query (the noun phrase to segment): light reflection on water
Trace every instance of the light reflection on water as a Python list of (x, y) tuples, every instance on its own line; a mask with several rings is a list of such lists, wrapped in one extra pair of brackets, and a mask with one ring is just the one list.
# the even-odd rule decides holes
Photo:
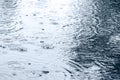
[(119, 32), (119, 11), (118, 6), (119, 0), (118, 2), (110, 0), (103, 1), (97, 0), (40, 0), (1, 0), (0, 3), (0, 56), (1, 54), (0, 61), (0, 80), (40, 80), (120, 80), (119, 72), (120, 68), (119, 67), (119, 37), (120, 39)]
[(1, 10), (0, 15), (1, 16), (0, 21), (0, 34), (5, 34), (13, 32), (20, 31), (18, 30), (22, 28), (20, 25), (19, 27), (20, 23), (20, 17), (18, 15), (19, 11), (18, 13), (19, 10), (18, 9), (20, 1), (18, 0), (8, 0), (10, 1), (6, 0), (2, 0), (1, 3), (0, 7), (1, 5), (0, 10)]

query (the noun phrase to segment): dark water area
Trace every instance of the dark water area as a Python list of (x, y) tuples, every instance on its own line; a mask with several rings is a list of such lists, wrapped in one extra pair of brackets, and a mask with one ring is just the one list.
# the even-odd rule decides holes
[(0, 80), (120, 80), (120, 0), (1, 0), (0, 3)]
[[(94, 33), (90, 33), (93, 35), (90, 35), (90, 34), (86, 36), (84, 33), (82, 36), (79, 32), (77, 36), (76, 38), (75, 36), (75, 40), (76, 40), (80, 41), (78, 46), (72, 49), (77, 53), (77, 54), (76, 58), (72, 59), (76, 62), (82, 65), (87, 68), (89, 68), (95, 65), (99, 67), (99, 74), (100, 72), (99, 78), (101, 75), (101, 78), (99, 79), (86, 79), (89, 80), (119, 80), (120, 78), (119, 73), (120, 75), (120, 57), (119, 50), (120, 52), (119, 45), (119, 30), (120, 28), (119, 21), (120, 23), (119, 18), (119, 4), (120, 2), (116, 0), (108, 0), (102, 1), (98, 0), (93, 2), (92, 3), (90, 7), (87, 8), (89, 9), (92, 5), (93, 9), (89, 15), (89, 13), (84, 15), (89, 19), (85, 21), (82, 26), (91, 27), (91, 32), (93, 29)], [(96, 23), (92, 22), (92, 19), (96, 19)], [(83, 17), (83, 21), (84, 19), (86, 17)], [(78, 36), (79, 34), (81, 35), (79, 36)]]

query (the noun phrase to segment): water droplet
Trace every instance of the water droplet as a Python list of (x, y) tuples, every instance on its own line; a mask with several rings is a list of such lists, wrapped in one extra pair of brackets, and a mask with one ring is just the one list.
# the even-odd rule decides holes
[(44, 49), (54, 49), (54, 46), (51, 44), (43, 44), (41, 47)]
[(40, 43), (44, 43), (44, 41), (40, 41)]
[(57, 22), (51, 22), (51, 24), (55, 25), (59, 25), (59, 23)]
[(48, 71), (42, 71), (43, 74), (48, 74), (50, 72)]

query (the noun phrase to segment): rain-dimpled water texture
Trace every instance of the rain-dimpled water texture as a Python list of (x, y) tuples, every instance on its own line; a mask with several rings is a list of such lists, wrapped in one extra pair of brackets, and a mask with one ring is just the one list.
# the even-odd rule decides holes
[(120, 80), (120, 0), (0, 0), (0, 80)]

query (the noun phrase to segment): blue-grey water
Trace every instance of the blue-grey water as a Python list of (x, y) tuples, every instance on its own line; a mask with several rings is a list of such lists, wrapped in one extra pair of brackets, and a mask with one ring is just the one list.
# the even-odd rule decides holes
[(0, 0), (0, 80), (120, 80), (120, 0)]

